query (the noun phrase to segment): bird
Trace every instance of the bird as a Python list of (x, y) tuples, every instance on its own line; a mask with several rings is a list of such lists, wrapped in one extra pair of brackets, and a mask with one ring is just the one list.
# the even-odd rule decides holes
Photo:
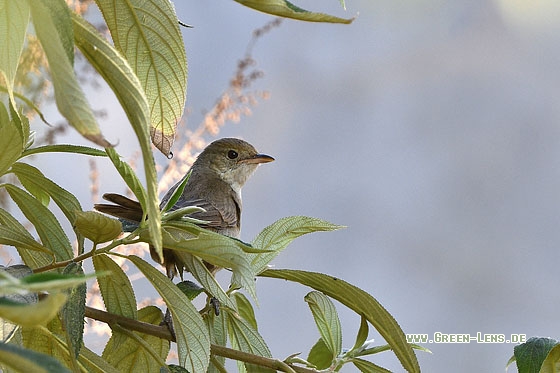
[[(254, 146), (243, 140), (236, 138), (221, 138), (210, 143), (198, 156), (185, 176), (174, 185), (163, 197), (160, 204), (160, 210), (165, 207), (177, 188), (189, 177), (182, 193), (175, 203), (168, 211), (173, 211), (183, 207), (196, 206), (204, 209), (187, 215), (205, 222), (198, 225), (204, 228), (234, 238), (239, 238), (240, 234), (242, 205), (241, 190), (246, 182), (260, 164), (275, 161), (273, 157), (257, 152)], [(137, 227), (144, 215), (140, 203), (129, 198), (115, 193), (108, 193), (103, 195), (103, 199), (114, 204), (95, 204), (94, 208), (98, 211), (119, 218), (124, 226)], [(172, 278), (178, 274), (183, 277), (185, 266), (179, 254), (171, 249), (163, 248), (163, 261), (168, 277)], [(205, 262), (206, 267), (213, 275), (221, 268)], [(161, 262), (154, 248), (150, 246), (150, 256), (157, 262)]]

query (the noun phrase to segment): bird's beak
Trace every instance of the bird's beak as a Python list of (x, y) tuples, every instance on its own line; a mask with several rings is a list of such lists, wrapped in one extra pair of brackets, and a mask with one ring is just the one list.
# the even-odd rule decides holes
[(275, 160), (274, 158), (268, 155), (264, 154), (257, 154), (249, 158), (243, 160), (240, 162), (251, 164), (255, 164), (266, 163), (271, 162)]

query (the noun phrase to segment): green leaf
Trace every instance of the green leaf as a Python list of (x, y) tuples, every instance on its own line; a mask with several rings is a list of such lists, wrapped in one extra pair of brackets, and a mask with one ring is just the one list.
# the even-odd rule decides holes
[(201, 225), (207, 224), (210, 222), (202, 220), (193, 218), (186, 215), (198, 212), (206, 212), (203, 208), (196, 206), (186, 206), (188, 207), (183, 207), (176, 210), (170, 212), (166, 212), (162, 213), (162, 220), (163, 222), (176, 220), (181, 221), (189, 222), (194, 224)]
[(20, 56), (23, 49), (27, 27), (29, 20), (29, 5), (24, 1), (0, 0), (0, 9), (3, 9), (0, 13), (0, 85), (4, 79), (12, 105), (15, 106), (15, 102), (13, 92), (13, 87)]
[[(46, 206), (51, 197), (65, 215), (69, 222), (73, 223), (76, 218), (76, 214), (82, 210), (80, 203), (75, 196), (49, 179), (45, 177), (40, 170), (26, 163), (16, 162), (12, 167), (12, 171), (18, 178), (24, 187), (29, 191)], [(77, 233), (78, 247), (83, 249), (84, 238)], [(38, 198), (43, 195), (42, 199)]]
[(127, 185), (135, 196), (142, 207), (144, 211), (147, 204), (147, 198), (146, 191), (142, 185), (136, 174), (130, 165), (122, 160), (116, 151), (112, 148), (107, 148), (106, 152), (116, 169), (119, 173)]
[[(205, 322), (210, 335), (211, 341), (214, 345), (226, 346), (227, 342), (227, 337), (228, 333), (227, 328), (227, 317), (226, 312), (220, 312), (218, 316), (213, 312), (204, 313), (203, 318)], [(215, 356), (210, 360), (212, 364), (209, 368), (209, 372), (216, 372), (216, 370), (212, 367), (216, 368), (215, 361), (222, 367), (225, 363), (225, 357)]]
[(248, 270), (249, 264), (245, 254), (240, 247), (243, 244), (239, 241), (212, 231), (201, 228), (193, 224), (173, 221), (163, 224), (163, 241), (165, 247), (178, 251), (183, 251), (195, 255), (212, 264), (226, 268), (231, 268), (234, 270), (243, 268)]
[[(61, 44), (63, 51), (66, 55), (66, 57), (72, 66), (74, 65), (74, 52), (73, 31), (70, 16), (70, 11), (68, 6), (65, 1), (55, 0), (39, 0), (46, 9), (38, 10), (40, 11), (46, 10), (48, 13), (49, 22), (52, 20), (53, 25), (56, 29), (56, 34)], [(33, 8), (34, 3), (32, 6), (32, 12), (37, 10)]]
[(26, 116), (22, 115), (17, 111), (15, 107), (10, 104), (9, 107), (12, 120), (15, 123), (18, 130), (23, 141), (23, 148), (25, 149), (33, 143), (33, 136), (31, 136), (29, 120)]
[(37, 352), (10, 344), (6, 344), (0, 343), (0, 365), (13, 369), (15, 371), (23, 372), (46, 373), (70, 373), (70, 371), (57, 360), (49, 355)]
[(204, 292), (204, 288), (203, 288), (197, 284), (191, 281), (183, 281), (178, 283), (177, 282), (177, 287), (186, 295), (188, 299), (192, 301), (193, 300), (200, 294)]
[(298, 7), (286, 0), (235, 0), (236, 2), (259, 11), (281, 17), (311, 22), (340, 23), (348, 24), (352, 23), (355, 17), (348, 19), (341, 18), (321, 13), (316, 13), (308, 11)]
[(319, 273), (295, 270), (286, 270), (268, 269), (260, 274), (259, 276), (283, 279), (300, 283), (309, 286), (342, 303), (367, 319), (376, 329), (392, 348), (405, 370), (412, 372), (419, 372), (420, 370), (415, 353), (407, 342), (405, 335), (396, 321), (382, 306), (378, 301), (369, 294), (362, 290), (340, 279), (334, 277)]
[(56, 103), (60, 112), (81, 135), (101, 146), (106, 147), (111, 145), (103, 137), (98, 126), (91, 109), (79, 85), (73, 69), (73, 45), (71, 41), (73, 39), (71, 19), (68, 7), (64, 0), (35, 0), (29, 2), (34, 28), (44, 50), (48, 61), (54, 89)]
[(4, 174), (21, 155), (25, 142), (22, 136), (22, 129), (18, 127), (18, 123), (16, 119), (10, 120), (8, 114), (4, 105), (0, 104), (0, 132), (3, 136), (0, 136), (0, 149), (2, 149), (2, 155), (0, 158), (0, 176)]
[(217, 299), (221, 304), (236, 310), (235, 304), (232, 300), (226, 293), (216, 279), (204, 264), (201, 259), (193, 255), (183, 252), (177, 251), (176, 253), (184, 264), (187, 269), (199, 283), (203, 286), (205, 291)]
[(179, 199), (183, 192), (192, 172), (193, 171), (189, 171), (183, 178), (180, 183), (174, 191), (173, 193), (164, 206), (161, 210), (165, 212), (169, 211), (176, 203)]
[[(356, 351), (352, 351), (350, 354), (355, 357), (377, 354), (382, 352), (391, 350), (391, 345), (382, 345), (370, 347), (370, 342), (373, 341), (368, 341), (363, 345)], [(422, 352), (432, 353), (429, 349), (419, 345), (410, 343), (410, 346), (415, 350), (424, 351)]]
[[(125, 59), (87, 22), (80, 17), (74, 14), (72, 19), (74, 24), (75, 42), (80, 50), (96, 70), (105, 80), (114, 92), (125, 112), (139, 141), (145, 173), (147, 194), (143, 191), (141, 196), (135, 194), (142, 206), (144, 211), (150, 218), (147, 222), (153, 245), (157, 254), (162, 258), (161, 215), (157, 190), (157, 175), (149, 137), (150, 116), (146, 96), (138, 79)], [(131, 180), (124, 179), (127, 183)]]
[(58, 337), (63, 334), (62, 326), (58, 318), (54, 317), (46, 328), (42, 327), (22, 327), (22, 336), (23, 346), (40, 353), (43, 353), (55, 358), (66, 366), (68, 367), (72, 365), (69, 351), (67, 345)]
[(23, 152), (21, 156), (22, 158), (28, 156), (43, 153), (50, 153), (54, 152), (69, 153), (78, 154), (101, 157), (106, 157), (107, 155), (105, 151), (85, 146), (78, 145), (64, 144), (53, 144), (51, 145), (45, 145), (27, 149)]
[(315, 366), (318, 370), (324, 370), (330, 367), (333, 363), (333, 358), (332, 353), (325, 343), (321, 337), (311, 349), (308, 356), (307, 361)]
[(367, 320), (362, 314), (361, 318), (359, 330), (356, 339), (356, 341), (351, 351), (357, 351), (363, 346), (367, 339), (369, 333), (369, 329), (368, 325)]
[[(26, 164), (15, 162), (12, 167), (12, 172), (14, 172), (24, 187), (29, 192), (46, 207), (50, 201), (50, 197), (48, 193), (46, 193), (41, 182), (42, 180), (46, 179), (44, 175), (36, 168)], [(25, 173), (28, 171), (31, 175)]]
[(44, 246), (48, 248), (54, 253), (57, 260), (60, 261), (68, 260), (73, 257), (73, 252), (71, 244), (60, 224), (51, 211), (26, 192), (19, 188), (8, 183), (5, 187), (11, 197), (18, 206), (25, 216), (34, 226)]
[(106, 308), (109, 313), (120, 315), (133, 319), (137, 319), (137, 303), (131, 283), (128, 277), (121, 267), (108, 256), (103, 254), (93, 256), (93, 261), (94, 267), (97, 272), (109, 272), (110, 275), (101, 277), (97, 279), (102, 297)]
[(258, 330), (257, 322), (256, 319), (253, 307), (248, 298), (243, 294), (237, 291), (232, 294), (236, 302), (239, 316), (249, 323), (249, 324), (253, 329)]
[(555, 373), (560, 371), (560, 343), (557, 343), (549, 352), (542, 365), (539, 373)]
[(169, 308), (172, 315), (177, 342), (179, 364), (192, 372), (204, 372), (208, 367), (210, 355), (210, 340), (208, 332), (202, 318), (196, 309), (184, 294), (164, 275), (142, 259), (136, 256), (127, 256), (128, 259), (132, 261), (151, 283), (162, 297)]
[[(25, 265), (18, 264), (6, 267), (0, 265), (0, 279), (5, 280), (16, 282), (20, 279), (33, 275), (32, 269)], [(0, 297), (2, 294), (0, 292)]]
[(83, 346), (80, 352), (79, 361), (90, 373), (119, 373), (119, 371), (111, 365), (104, 359), (87, 348)]
[[(256, 293), (254, 278), (250, 265), (248, 256), (241, 248), (246, 245), (241, 241), (202, 228), (187, 222), (171, 221), (173, 222), (166, 222), (163, 226), (163, 239), (164, 247), (197, 256), (207, 262), (223, 268), (228, 268), (232, 269), (236, 283), (244, 288), (252, 295)], [(142, 239), (142, 231), (140, 235)]]
[(280, 219), (261, 231), (251, 244), (255, 248), (271, 251), (253, 256), (252, 263), (253, 270), (257, 274), (266, 269), (269, 263), (296, 238), (305, 234), (322, 231), (331, 231), (343, 228), (345, 226), (336, 225), (320, 219), (302, 216), (293, 216)]
[[(38, 116), (45, 124), (50, 125), (39, 108), (33, 101), (22, 94), (17, 92), (13, 92), (13, 96), (19, 100), (24, 102), (31, 110), (35, 112)], [(8, 93), (8, 89), (4, 86), (0, 86), (0, 92), (4, 92)], [(28, 147), (32, 145), (34, 139), (30, 138), (28, 144), (27, 142), (26, 147)], [(22, 120), (25, 116), (20, 116)], [(10, 106), (15, 107), (15, 106), (11, 104)], [(19, 116), (19, 114), (15, 114), (17, 115)]]
[[(116, 343), (115, 333), (110, 339), (105, 347), (102, 355), (104, 359), (118, 370), (122, 372), (150, 372), (159, 373), (162, 366), (159, 361), (164, 361), (169, 352), (170, 345), (169, 341), (153, 336), (136, 332), (132, 332), (137, 338), (127, 338), (124, 343)], [(163, 317), (161, 310), (154, 306), (148, 306), (138, 311), (138, 320), (156, 325), (162, 321)], [(153, 355), (155, 352), (157, 360)]]
[[(73, 361), (78, 358), (83, 341), (85, 311), (87, 287), (84, 281), (66, 292), (68, 297), (67, 301), (61, 310), (61, 315), (63, 326), (67, 336), (66, 340), (71, 352)], [(75, 263), (71, 263), (64, 269), (63, 274), (83, 276), (84, 274), (81, 264)]]
[(124, 55), (132, 67), (135, 73), (140, 79), (149, 104), (150, 118), (150, 130), (153, 144), (164, 154), (168, 156), (174, 140), (176, 126), (183, 113), (186, 97), (187, 75), (186, 55), (182, 36), (173, 6), (170, 1), (162, 0), (141, 1), (137, 0), (126, 1), (96, 0), (97, 4), (101, 10), (112, 36), (115, 47)]
[(0, 226), (3, 226), (14, 232), (22, 235), (26, 235), (32, 239), (32, 237), (23, 225), (7, 211), (1, 208), (0, 209)]
[(354, 358), (350, 361), (363, 373), (391, 373), (391, 371), (386, 369), (366, 360), (361, 359), (357, 358)]
[(32, 274), (18, 279), (6, 272), (0, 270), (0, 296), (24, 292), (40, 292), (44, 291), (49, 292), (69, 289), (82, 283), (91, 278), (104, 276), (104, 273), (91, 274), (85, 275), (75, 275), (61, 274), (54, 272), (48, 272)]
[(49, 179), (44, 176), (40, 170), (26, 163), (17, 162), (12, 166), (12, 170), (25, 187), (33, 185), (35, 189), (40, 189), (50, 197), (54, 201), (64, 214), (71, 223), (75, 220), (76, 213), (82, 211), (81, 204), (75, 196)]
[[(232, 347), (241, 351), (265, 357), (272, 357), (269, 349), (261, 335), (249, 323), (243, 319), (239, 318), (234, 314), (226, 310), (227, 314), (227, 318), (228, 332)], [(256, 366), (246, 363), (245, 366), (248, 372), (275, 372), (272, 370)]]
[[(38, 200), (42, 204), (47, 208), (50, 202), (50, 197), (48, 193), (34, 180), (23, 177), (18, 177), (23, 187)], [(46, 179), (43, 174), (39, 172), (43, 179)], [(18, 163), (14, 163), (13, 166), (17, 166)], [(12, 171), (14, 171), (14, 167), (12, 167)]]
[(517, 368), (519, 373), (530, 373), (534, 372), (536, 373), (540, 372), (542, 366), (547, 356), (555, 346), (557, 346), (559, 342), (551, 338), (537, 337), (533, 337), (528, 339), (525, 343), (518, 345), (514, 347), (514, 354), (516, 361)]
[[(0, 226), (0, 244), (10, 245), (15, 247), (19, 250), (27, 250), (36, 251), (44, 253), (51, 253), (51, 251), (43, 246), (39, 243), (33, 239), (33, 237), (27, 234), (22, 234), (21, 232), (15, 231), (11, 228), (3, 226)], [(49, 261), (47, 259), (46, 265)]]
[(74, 224), (75, 229), (81, 234), (96, 244), (110, 241), (118, 237), (122, 232), (122, 223), (116, 219), (114, 219), (93, 211), (78, 211), (76, 213), (76, 217)]
[(346, 10), (345, 0), (344, 2), (344, 0), (340, 0), (340, 3), (343, 9)]
[(63, 306), (67, 299), (66, 295), (60, 293), (50, 295), (45, 299), (33, 304), (24, 304), (6, 300), (7, 299), (0, 299), (0, 317), (22, 326), (32, 326), (43, 325), (50, 321), (54, 317), (55, 317), (59, 309)]
[(307, 294), (304, 299), (308, 304), (312, 312), (314, 319), (323, 341), (331, 353), (331, 359), (335, 358), (342, 352), (342, 334), (340, 322), (335, 306), (329, 298), (320, 292), (315, 291)]
[[(210, 333), (210, 338), (213, 343), (220, 346), (225, 346), (227, 342), (227, 317), (226, 312), (220, 312), (220, 314), (216, 316), (216, 313), (212, 312), (208, 312), (203, 315), (204, 321)], [(217, 358), (223, 363), (225, 360), (224, 358), (219, 356), (214, 356)]]

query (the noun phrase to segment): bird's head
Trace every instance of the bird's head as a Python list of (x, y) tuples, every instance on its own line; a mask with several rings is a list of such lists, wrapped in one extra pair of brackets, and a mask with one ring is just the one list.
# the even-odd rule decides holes
[(220, 178), (231, 186), (234, 190), (239, 191), (259, 164), (274, 161), (274, 158), (268, 155), (258, 153), (256, 149), (250, 144), (245, 141), (234, 138), (223, 138), (213, 142), (207, 146), (199, 156), (193, 165), (193, 168), (204, 169), (216, 173)]

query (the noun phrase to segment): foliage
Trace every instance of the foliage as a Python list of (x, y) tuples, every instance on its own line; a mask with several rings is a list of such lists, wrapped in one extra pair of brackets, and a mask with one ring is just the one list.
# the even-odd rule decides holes
[(516, 362), (518, 373), (552, 373), (560, 371), (560, 342), (551, 338), (535, 337), (531, 337), (526, 342), (514, 347), (514, 354), (509, 361), (507, 365), (509, 366), (511, 363)]
[[(281, 219), (265, 228), (250, 244), (205, 230), (196, 225), (197, 221), (182, 215), (197, 210), (193, 207), (174, 212), (160, 211), (152, 143), (165, 154), (169, 154), (175, 135), (175, 128), (184, 108), (187, 77), (186, 56), (178, 22), (172, 4), (166, 0), (135, 1), (97, 0), (113, 41), (106, 41), (91, 24), (69, 8), (64, 0), (0, 0), (0, 78), (7, 100), (0, 104), (0, 176), (15, 176), (20, 183), (6, 182), (0, 184), (32, 226), (28, 228), (8, 211), (0, 208), (0, 244), (14, 246), (25, 264), (0, 269), (0, 314), (2, 326), (0, 365), (5, 371), (82, 371), (106, 372), (139, 370), (148, 371), (223, 371), (225, 357), (237, 360), (240, 371), (265, 372), (274, 370), (308, 372), (326, 369), (337, 372), (344, 364), (352, 363), (362, 372), (386, 371), (363, 357), (391, 348), (407, 371), (419, 371), (416, 356), (396, 321), (371, 295), (339, 279), (322, 274), (303, 271), (268, 269), (269, 263), (296, 238), (307, 233), (336, 230), (343, 227), (315, 218), (294, 216)], [(97, 213), (83, 210), (77, 198), (25, 161), (28, 156), (64, 152), (93, 157), (108, 157), (143, 208), (146, 218), (131, 234), (123, 235), (120, 222)], [(256, 275), (298, 282), (314, 289), (303, 299), (308, 303), (321, 337), (305, 360), (294, 355), (283, 361), (276, 360), (258, 330), (252, 303), (242, 291), (257, 301)], [(15, 101), (31, 102), (15, 90), (16, 70), (23, 69), (20, 58), (30, 36), (26, 35), (30, 19), (47, 61), (59, 111), (80, 134), (104, 149), (66, 144), (35, 146), (27, 117)], [(74, 73), (74, 46), (78, 49), (112, 89), (128, 117), (141, 148), (146, 186), (104, 138)], [(202, 287), (188, 281), (175, 284), (159, 270), (138, 256), (118, 254), (113, 248), (140, 242), (150, 243), (161, 257), (162, 247), (180, 251), (190, 272)], [(164, 314), (158, 307), (150, 306), (139, 309), (130, 280), (117, 262), (121, 257), (138, 268), (163, 299), (173, 319), (173, 333), (165, 326), (160, 326)], [(304, 10), (286, 1), (239, 1), (243, 5), (272, 14), (308, 21), (349, 23), (353, 21)], [(109, 323), (113, 334), (100, 357), (83, 345), (83, 327), (86, 316)], [(343, 350), (341, 325), (332, 298), (360, 314), (361, 322), (355, 345), (349, 350)], [(86, 307), (86, 280), (96, 277), (107, 312)], [(229, 269), (232, 273), (230, 286), (225, 290), (208, 271), (203, 261)], [(373, 347), (367, 340), (370, 324), (384, 337), (389, 345)], [(69, 234), (51, 211), (54, 202), (74, 229)], [(177, 343), (178, 365), (165, 365), (171, 341)], [(201, 293), (207, 294), (210, 300), (204, 309), (198, 311), (191, 301)], [(84, 275), (81, 263), (91, 259), (96, 273)], [(76, 254), (70, 242), (77, 242)]]

